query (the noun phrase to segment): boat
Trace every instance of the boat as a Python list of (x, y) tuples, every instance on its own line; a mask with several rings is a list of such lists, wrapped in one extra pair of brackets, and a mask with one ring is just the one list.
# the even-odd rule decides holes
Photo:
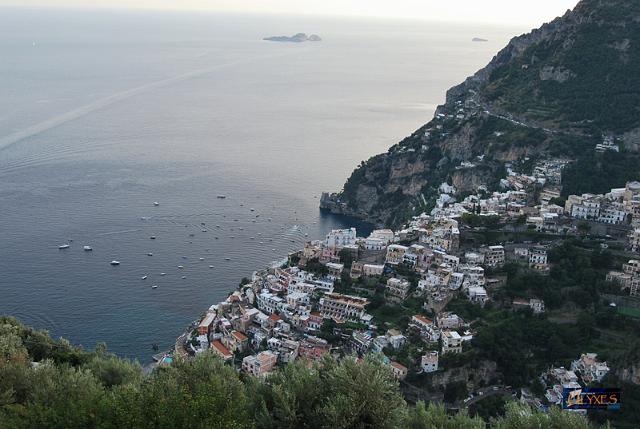
[(91, 246), (86, 245), (83, 247), (84, 251), (91, 251), (93, 250)]
[(158, 285), (154, 285), (153, 284), (152, 289), (157, 289), (158, 287)]
[(153, 206), (157, 206), (156, 207), (160, 205), (160, 203), (156, 201), (157, 202), (152, 203), (155, 205)]
[(155, 240), (156, 238), (156, 236), (150, 236), (151, 241), (152, 240)]
[(205, 233), (208, 231), (206, 229), (202, 229), (202, 232)]
[(110, 265), (115, 266), (116, 266), (120, 265), (120, 262), (116, 260), (114, 260), (110, 262)]
[(180, 265), (179, 264), (178, 269), (184, 269), (184, 266)]
[(61, 250), (68, 249), (70, 248), (70, 245), (68, 244), (65, 244), (61, 245), (57, 248)]
[(213, 265), (209, 265), (209, 269), (213, 269), (215, 267)]
[(204, 261), (204, 258), (202, 257), (199, 258), (200, 261)]
[(167, 274), (163, 272), (164, 273), (160, 273), (161, 276), (165, 276)]
[(186, 276), (182, 276), (181, 279), (186, 279), (187, 277)]
[(145, 276), (141, 276), (143, 277), (140, 279), (145, 280), (149, 277), (147, 275), (143, 275)]
[(225, 258), (226, 261), (230, 261), (231, 259), (232, 258), (227, 258), (229, 257)]
[(146, 255), (150, 256), (153, 256), (153, 253), (150, 252)]
[(225, 199), (226, 197), (227, 196), (220, 194), (222, 195), (217, 195), (217, 198), (220, 199)]

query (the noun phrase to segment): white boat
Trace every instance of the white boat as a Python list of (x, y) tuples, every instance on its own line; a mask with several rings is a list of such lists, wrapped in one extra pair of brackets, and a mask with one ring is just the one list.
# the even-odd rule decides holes
[(165, 276), (167, 274), (165, 273), (160, 273), (161, 276)]
[(68, 249), (70, 248), (70, 245), (68, 244), (64, 244), (57, 247), (61, 250)]
[(86, 245), (84, 246), (83, 247), (84, 251), (91, 251), (93, 250), (91, 246)]
[(209, 265), (209, 269), (213, 269), (215, 267), (213, 265)]
[(200, 261), (204, 261), (204, 258), (202, 257), (199, 258)]
[(145, 276), (141, 276), (143, 277), (140, 279), (145, 280), (149, 277), (147, 275), (143, 275)]
[(160, 203), (156, 201), (157, 202), (152, 203), (155, 205), (153, 206), (157, 206), (156, 207), (160, 205)]
[(181, 279), (186, 279), (187, 277), (186, 276), (182, 276)]
[(179, 264), (178, 269), (182, 269), (185, 267), (181, 265), (180, 266)]
[(226, 261), (230, 261), (231, 259), (232, 258), (227, 258), (229, 257), (225, 258)]
[(110, 262), (110, 265), (115, 266), (116, 266), (120, 265), (120, 262), (116, 260), (114, 260)]
[(217, 195), (217, 198), (220, 199), (225, 199), (226, 197), (227, 196), (220, 194), (222, 195)]
[(158, 285), (154, 285), (153, 284), (152, 289), (157, 289), (158, 287)]
[(153, 256), (153, 253), (150, 252), (146, 255), (150, 256)]

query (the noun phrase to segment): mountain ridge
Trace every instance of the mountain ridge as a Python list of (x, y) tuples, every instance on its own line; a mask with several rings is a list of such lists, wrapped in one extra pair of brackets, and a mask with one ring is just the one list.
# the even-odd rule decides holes
[(434, 118), (383, 154), (374, 156), (356, 168), (339, 193), (323, 195), (321, 208), (358, 217), (376, 224), (397, 226), (411, 216), (431, 209), (441, 182), (454, 184), (460, 193), (476, 192), (479, 186), (493, 191), (504, 173), (504, 164), (534, 157), (562, 157), (576, 160), (592, 151), (605, 135), (616, 136), (623, 145), (625, 156), (636, 156), (640, 149), (640, 79), (634, 79), (640, 75), (640, 2), (631, 3), (620, 0), (582, 0), (574, 9), (530, 32), (513, 38), (486, 66), (447, 91), (445, 103), (437, 108)]

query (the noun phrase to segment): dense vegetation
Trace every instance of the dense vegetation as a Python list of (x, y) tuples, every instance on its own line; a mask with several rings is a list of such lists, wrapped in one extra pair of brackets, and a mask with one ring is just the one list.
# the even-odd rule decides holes
[(603, 194), (609, 192), (612, 188), (623, 187), (626, 182), (634, 180), (640, 180), (640, 156), (627, 152), (622, 153), (610, 152), (599, 154), (589, 151), (581, 155), (576, 162), (571, 164), (564, 169), (562, 177), (564, 196), (573, 195), (580, 195), (587, 193)]
[[(473, 418), (461, 413), (450, 415), (440, 406), (418, 403), (415, 407), (406, 404), (388, 368), (373, 355), (358, 363), (355, 359), (345, 359), (338, 363), (330, 358), (317, 365), (292, 364), (280, 370), (264, 381), (244, 377), (212, 355), (206, 354), (187, 362), (178, 360), (170, 366), (159, 368), (148, 375), (143, 375), (139, 364), (113, 357), (102, 347), (91, 353), (72, 346), (64, 340), (54, 341), (45, 333), (23, 326), (13, 318), (1, 317), (0, 322), (0, 429), (35, 428), (321, 428), (456, 428), (485, 428), (485, 422), (479, 417)], [(490, 426), (496, 428), (587, 428), (592, 426), (582, 417), (556, 411), (546, 414), (535, 412), (514, 403), (506, 405), (505, 416), (490, 420)]]
[[(619, 132), (624, 132), (639, 126), (640, 82), (635, 78), (640, 71), (640, 24), (637, 19), (640, 15), (640, 2), (619, 0), (596, 1), (589, 0), (580, 2), (573, 13), (572, 18), (563, 22), (562, 37), (552, 37), (534, 44), (516, 59), (494, 70), (484, 90), (484, 96), (508, 111), (535, 119), (555, 122), (560, 125)], [(542, 78), (545, 73), (566, 73), (562, 79)]]

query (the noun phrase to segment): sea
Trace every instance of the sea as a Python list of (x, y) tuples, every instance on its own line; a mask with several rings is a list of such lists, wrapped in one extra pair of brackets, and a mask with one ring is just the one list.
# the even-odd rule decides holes
[[(355, 226), (362, 236), (372, 228), (354, 219), (324, 214), (317, 209), (321, 192), (339, 190), (356, 165), (375, 154), (381, 153), (429, 120), (448, 89), (486, 64), (503, 45), (527, 28), (404, 20), (144, 11), (0, 8), (0, 312), (91, 350), (100, 341), (117, 355), (149, 363), (155, 345), (168, 350), (187, 325), (236, 288), (241, 279), (302, 247), (305, 241), (323, 238), (331, 229)], [(319, 33), (323, 42), (294, 44), (262, 41), (264, 36)], [(483, 37), (489, 42), (472, 42), (472, 37)]]

